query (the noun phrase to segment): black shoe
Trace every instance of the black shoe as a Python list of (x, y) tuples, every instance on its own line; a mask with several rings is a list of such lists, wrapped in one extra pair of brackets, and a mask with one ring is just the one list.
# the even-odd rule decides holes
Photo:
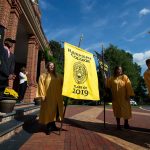
[(55, 122), (52, 122), (52, 130), (54, 131), (58, 131), (60, 129), (56, 126)]
[(119, 125), (117, 125), (117, 130), (121, 130), (121, 126)]
[(53, 131), (59, 131), (59, 128), (57, 126), (53, 126)]
[(130, 128), (129, 124), (124, 124), (124, 128), (126, 129), (130, 129)]
[(52, 128), (50, 127), (46, 129), (46, 134), (49, 135), (50, 135), (51, 131), (52, 133)]

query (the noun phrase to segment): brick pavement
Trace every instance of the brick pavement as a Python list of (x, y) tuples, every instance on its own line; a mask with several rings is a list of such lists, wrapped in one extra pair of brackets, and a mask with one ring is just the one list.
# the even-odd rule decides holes
[[(150, 118), (150, 113), (146, 111), (145, 112), (145, 113), (140, 110), (139, 111), (139, 112), (133, 110), (133, 116), (131, 120), (130, 119), (131, 130), (126, 130), (122, 128), (122, 130), (120, 131), (116, 131), (115, 119), (113, 115), (112, 109), (106, 109), (106, 127), (104, 130), (102, 122), (103, 118), (103, 113), (102, 108), (94, 107), (96, 108), (91, 108), (90, 110), (82, 112), (83, 113), (77, 114), (71, 117), (72, 118), (74, 122), (78, 123), (85, 127), (89, 130), (91, 130), (101, 136), (115, 143), (116, 143), (122, 147), (127, 149), (130, 150), (136, 150), (150, 149)], [(98, 112), (99, 110), (100, 114), (98, 116)], [(100, 111), (101, 109), (101, 113)]]
[[(150, 116), (149, 112), (143, 111), (136, 109), (135, 112), (133, 108), (133, 117), (130, 121), (130, 125), (132, 126), (131, 130), (127, 130), (123, 129), (120, 131), (116, 130), (115, 122), (111, 108), (106, 109), (106, 128), (103, 127), (103, 107), (101, 106), (93, 107), (95, 106), (68, 106), (66, 111), (65, 122), (62, 129), (60, 136), (58, 131), (54, 132), (47, 136), (42, 130), (40, 130), (38, 126), (36, 128), (34, 125), (29, 129), (24, 128), (29, 134), (33, 127), (35, 128), (24, 142), (19, 148), (21, 150), (35, 150), (33, 149), (40, 150), (85, 150), (83, 149), (90, 150), (125, 150), (123, 149), (132, 150), (139, 150), (150, 149)], [(56, 123), (58, 127), (61, 123)], [(19, 138), (18, 141), (19, 144)]]

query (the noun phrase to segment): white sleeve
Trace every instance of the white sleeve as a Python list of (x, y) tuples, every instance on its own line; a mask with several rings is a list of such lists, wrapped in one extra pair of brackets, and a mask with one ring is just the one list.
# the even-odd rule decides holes
[(20, 78), (22, 79), (26, 78), (26, 75), (24, 73), (20, 72), (19, 75)]

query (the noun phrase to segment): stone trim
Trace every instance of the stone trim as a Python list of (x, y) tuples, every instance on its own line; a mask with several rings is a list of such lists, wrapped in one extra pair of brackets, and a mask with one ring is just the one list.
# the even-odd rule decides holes
[(32, 4), (33, 3), (29, 0), (22, 0), (20, 1), (21, 5), (21, 8), (28, 22), (29, 23), (34, 35), (37, 37), (39, 43), (42, 50), (46, 49), (44, 48), (47, 47), (48, 47), (48, 43), (46, 38), (43, 32), (40, 24), (39, 24), (37, 16), (36, 17)]

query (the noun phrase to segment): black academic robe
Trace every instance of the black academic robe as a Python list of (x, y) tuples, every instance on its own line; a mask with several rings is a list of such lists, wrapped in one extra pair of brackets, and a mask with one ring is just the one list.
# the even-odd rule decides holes
[(10, 53), (10, 55), (8, 58), (8, 53), (6, 49), (2, 46), (0, 46), (0, 88), (3, 88), (8, 86), (8, 78), (10, 74), (14, 73), (15, 63), (14, 54)]

